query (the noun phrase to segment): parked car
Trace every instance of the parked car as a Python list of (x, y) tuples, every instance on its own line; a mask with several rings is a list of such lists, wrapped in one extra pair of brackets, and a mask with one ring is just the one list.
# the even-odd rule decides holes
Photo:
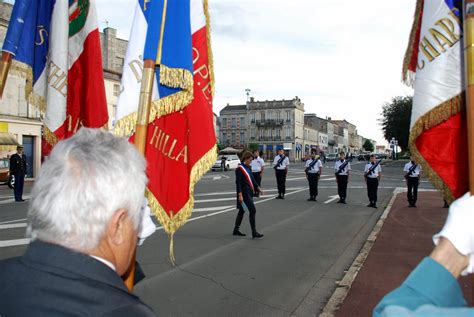
[(222, 157), (226, 158), (225, 162), (225, 166), (224, 170), (227, 171), (227, 170), (236, 169), (238, 165), (240, 162), (240, 160), (238, 156), (234, 154), (230, 154), (232, 155), (219, 155), (215, 163), (212, 167), (212, 171), (221, 170)]
[(337, 159), (337, 155), (334, 153), (330, 153), (326, 155), (326, 161), (335, 161)]
[(5, 183), (8, 181), (9, 175), (9, 159), (5, 158), (1, 158), (3, 159), (0, 159), (0, 183)]

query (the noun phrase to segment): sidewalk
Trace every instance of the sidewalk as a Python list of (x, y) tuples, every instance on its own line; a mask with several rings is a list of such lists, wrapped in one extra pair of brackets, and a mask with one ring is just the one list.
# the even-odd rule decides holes
[[(433, 234), (439, 232), (443, 225), (447, 216), (448, 209), (442, 208), (443, 202), (440, 192), (420, 192), (416, 208), (407, 208), (406, 193), (402, 192), (395, 197), (388, 213), (385, 220), (379, 220), (378, 226), (383, 225), (375, 238), (375, 242), (371, 243), (369, 238), (361, 253), (368, 250), (372, 246), (358, 274), (357, 258), (343, 280), (331, 298), (322, 315), (327, 316), (334, 315), (338, 317), (349, 316), (371, 316), (373, 309), (385, 294), (398, 287), (416, 265), (431, 252), (433, 245), (431, 238)], [(472, 277), (463, 277), (460, 281), (466, 300), (472, 305)], [(352, 285), (349, 281), (345, 287), (343, 282), (348, 279), (353, 280)], [(347, 294), (341, 305), (342, 293)]]

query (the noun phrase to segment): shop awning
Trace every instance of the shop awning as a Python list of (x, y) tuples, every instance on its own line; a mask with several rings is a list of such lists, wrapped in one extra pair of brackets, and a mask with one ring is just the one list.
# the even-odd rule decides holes
[(19, 144), (16, 139), (12, 134), (5, 132), (0, 132), (0, 145), (19, 145)]

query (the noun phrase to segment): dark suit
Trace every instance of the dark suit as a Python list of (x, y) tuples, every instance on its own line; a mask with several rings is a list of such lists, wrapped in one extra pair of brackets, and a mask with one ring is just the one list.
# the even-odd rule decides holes
[[(240, 168), (235, 169), (236, 180), (237, 206), (239, 211), (236, 218), (235, 225), (235, 229), (238, 230), (241, 224), (245, 210), (243, 208), (238, 198), (238, 194), (242, 192), (243, 201), (249, 210), (249, 219), (252, 231), (252, 232), (256, 232), (256, 223), (255, 219), (256, 209), (253, 200), (254, 192), (251, 187), (246, 177)], [(258, 188), (258, 184), (256, 182), (250, 169), (244, 165), (242, 165), (247, 171), (256, 192)]]
[(138, 299), (139, 298), (129, 292), (118, 274), (103, 263), (87, 255), (56, 245), (39, 241), (34, 241), (29, 246), (24, 256), (0, 261), (0, 316), (100, 316), (155, 316), (152, 310)]
[(24, 180), (26, 173), (26, 155), (22, 154), (21, 156), (16, 153), (11, 156), (10, 161), (10, 174), (15, 176), (15, 181), (14, 189), (15, 201), (21, 201), (23, 192)]

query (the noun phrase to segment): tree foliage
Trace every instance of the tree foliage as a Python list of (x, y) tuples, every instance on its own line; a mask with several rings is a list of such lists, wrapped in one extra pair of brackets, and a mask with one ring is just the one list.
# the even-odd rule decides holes
[(366, 151), (373, 152), (374, 150), (374, 146), (372, 142), (368, 139), (366, 139), (363, 145), (364, 150)]
[(383, 104), (382, 118), (379, 119), (380, 124), (386, 140), (389, 141), (394, 137), (398, 142), (398, 146), (400, 146), (403, 151), (408, 150), (409, 134), (410, 122), (413, 98), (409, 96), (401, 97), (402, 96), (393, 97), (391, 102)]

